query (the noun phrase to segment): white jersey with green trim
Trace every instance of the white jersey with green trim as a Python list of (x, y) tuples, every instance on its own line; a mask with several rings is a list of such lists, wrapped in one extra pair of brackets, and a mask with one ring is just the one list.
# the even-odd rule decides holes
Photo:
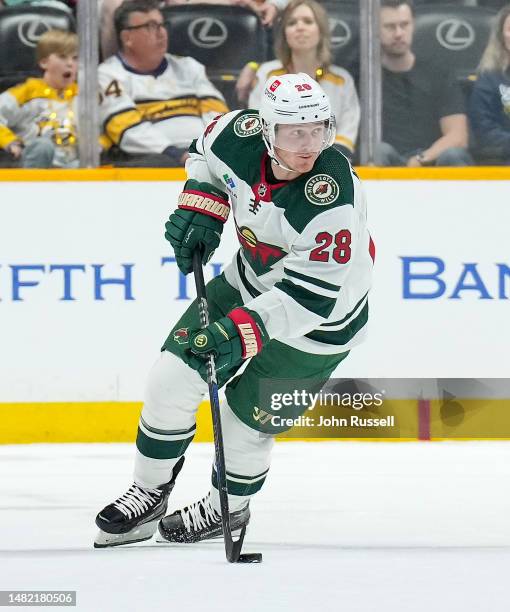
[(366, 201), (361, 184), (349, 162), (342, 154), (332, 148), (323, 151), (311, 171), (291, 181), (270, 184), (266, 177), (268, 162), (266, 149), (261, 136), (261, 123), (257, 110), (232, 111), (214, 120), (190, 149), (191, 156), (186, 165), (188, 177), (212, 183), (228, 193), (240, 248), (225, 270), (226, 280), (241, 292), (245, 306), (255, 311), (260, 315), (270, 337), (303, 351), (318, 354), (341, 353), (360, 343), (365, 335), (368, 312), (368, 292), (370, 287), (374, 256), (374, 246), (366, 225)]

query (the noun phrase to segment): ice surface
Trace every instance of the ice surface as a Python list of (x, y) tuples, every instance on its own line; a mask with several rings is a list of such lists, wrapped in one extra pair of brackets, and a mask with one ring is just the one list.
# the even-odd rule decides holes
[[(133, 445), (116, 444), (64, 445), (25, 445), (0, 447), (0, 590), (77, 590), (77, 610), (94, 611), (268, 611), (318, 611), (507, 612), (510, 607), (507, 586), (510, 569), (510, 442), (392, 443), (346, 442), (308, 443), (277, 443), (265, 488), (252, 501), (252, 519), (243, 551), (264, 553), (262, 565), (229, 565), (225, 560), (222, 543), (204, 543), (196, 545), (167, 545), (150, 542), (107, 550), (93, 550), (95, 514), (131, 485)], [(193, 444), (187, 454), (187, 460), (170, 500), (171, 510), (202, 496), (209, 487), (212, 444)]]

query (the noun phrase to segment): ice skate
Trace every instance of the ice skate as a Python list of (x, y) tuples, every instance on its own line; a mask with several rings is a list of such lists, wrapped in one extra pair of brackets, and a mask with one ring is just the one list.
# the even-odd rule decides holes
[[(223, 533), (221, 519), (221, 514), (214, 509), (211, 503), (210, 494), (205, 497), (165, 517), (159, 522), (156, 540), (160, 542), (192, 543), (204, 540), (222, 537)], [(250, 517), (249, 504), (243, 508), (230, 514), (231, 529), (234, 536), (238, 535), (242, 528), (249, 523)]]
[(154, 489), (146, 488), (133, 484), (128, 491), (114, 502), (106, 506), (97, 516), (95, 521), (100, 530), (94, 542), (94, 548), (102, 548), (144, 541), (150, 539), (157, 529), (158, 522), (166, 513), (169, 496), (175, 484), (175, 480), (181, 469), (185, 458), (181, 457), (174, 467), (172, 477), (169, 482)]

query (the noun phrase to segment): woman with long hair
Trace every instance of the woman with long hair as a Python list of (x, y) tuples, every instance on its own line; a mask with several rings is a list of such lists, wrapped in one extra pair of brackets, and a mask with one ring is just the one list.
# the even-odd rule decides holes
[(477, 78), (470, 98), (468, 114), (475, 140), (473, 147), (478, 158), (493, 163), (510, 164), (510, 5), (506, 5), (499, 11), (487, 46), (480, 61)]
[(358, 131), (360, 116), (359, 102), (353, 78), (346, 70), (331, 63), (330, 31), (327, 15), (323, 7), (314, 0), (292, 0), (283, 12), (275, 40), (275, 54), (278, 59), (261, 64), (256, 74), (255, 85), (249, 97), (249, 108), (259, 108), (265, 83), (268, 78), (282, 74), (304, 72), (318, 81), (330, 99), (337, 126), (335, 146), (350, 158), (353, 154)]

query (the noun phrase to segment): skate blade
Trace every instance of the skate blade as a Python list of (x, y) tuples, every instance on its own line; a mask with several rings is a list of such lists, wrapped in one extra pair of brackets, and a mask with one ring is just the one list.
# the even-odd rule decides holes
[(149, 540), (155, 533), (159, 519), (155, 520), (139, 526), (129, 532), (122, 534), (114, 534), (108, 533), (100, 529), (94, 542), (94, 548), (103, 548), (124, 545)]

